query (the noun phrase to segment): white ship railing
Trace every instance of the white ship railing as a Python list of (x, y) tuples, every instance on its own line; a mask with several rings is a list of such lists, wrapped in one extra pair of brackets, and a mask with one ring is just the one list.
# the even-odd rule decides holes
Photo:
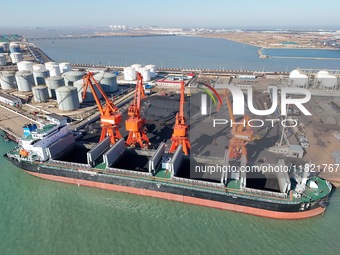
[(215, 188), (222, 188), (226, 187), (224, 185), (220, 183), (216, 183), (203, 181), (190, 179), (178, 177), (173, 176), (172, 178), (171, 176), (171, 180), (177, 182), (188, 184), (196, 186), (208, 187)]
[(142, 172), (136, 171), (126, 170), (115, 168), (106, 168), (107, 172), (121, 174), (126, 175), (137, 176), (144, 177), (148, 177), (148, 178), (152, 177), (152, 174), (148, 172)]
[(243, 188), (243, 191), (247, 193), (250, 193), (255, 194), (268, 196), (282, 198), (284, 199), (287, 198), (287, 194), (285, 193), (274, 192), (262, 190), (250, 188)]

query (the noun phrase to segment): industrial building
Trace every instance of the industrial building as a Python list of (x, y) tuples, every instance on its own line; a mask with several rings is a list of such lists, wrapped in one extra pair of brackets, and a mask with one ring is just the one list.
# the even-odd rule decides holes
[(175, 74), (170, 74), (164, 78), (159, 79), (156, 81), (156, 85), (161, 87), (165, 87), (180, 88), (181, 82), (183, 81), (187, 81), (193, 77), (192, 75), (188, 75), (182, 74), (183, 75)]
[(47, 120), (58, 125), (61, 125), (62, 126), (67, 124), (67, 118), (63, 116), (53, 113), (49, 114), (47, 114), (46, 117)]
[(0, 91), (0, 101), (8, 105), (14, 106), (16, 107), (20, 107), (22, 104), (21, 100), (18, 98), (14, 96), (8, 94), (2, 93)]

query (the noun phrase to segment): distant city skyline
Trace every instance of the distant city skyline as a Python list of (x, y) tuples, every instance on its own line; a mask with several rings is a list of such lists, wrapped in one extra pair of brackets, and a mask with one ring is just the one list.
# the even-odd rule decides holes
[(214, 0), (198, 2), (191, 0), (183, 1), (175, 0), (167, 2), (146, 0), (142, 1), (131, 0), (121, 1), (113, 1), (105, 0), (98, 2), (83, 0), (65, 1), (67, 0), (49, 1), (38, 0), (32, 1), (16, 0), (18, 1), (6, 1), (1, 4), (0, 27), (69, 26), (95, 26), (108, 27), (115, 24), (130, 26), (130, 27), (156, 25), (162, 27), (202, 27), (225, 28), (258, 28), (262, 27), (275, 28), (340, 28), (340, 21), (337, 17), (340, 6), (340, 2), (335, 0), (315, 1), (302, 0), (298, 1), (289, 0), (283, 1), (248, 0), (232, 1), (222, 1)]

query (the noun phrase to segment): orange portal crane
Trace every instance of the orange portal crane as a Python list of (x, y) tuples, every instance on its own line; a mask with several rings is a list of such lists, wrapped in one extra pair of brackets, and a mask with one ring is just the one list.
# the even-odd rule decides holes
[(182, 148), (185, 155), (188, 155), (188, 151), (191, 147), (187, 134), (187, 131), (188, 127), (185, 123), (184, 112), (184, 94), (185, 88), (184, 81), (182, 81), (181, 83), (180, 108), (179, 113), (176, 114), (176, 118), (172, 138), (171, 137), (172, 143), (169, 152), (169, 153), (173, 153), (177, 148), (180, 145), (182, 145)]
[[(94, 97), (96, 103), (100, 112), (100, 117), (102, 130), (101, 132), (100, 141), (104, 140), (106, 137), (110, 137), (111, 144), (115, 144), (118, 139), (122, 138), (122, 137), (119, 131), (119, 126), (122, 119), (122, 116), (118, 109), (115, 105), (106, 95), (106, 94), (101, 87), (94, 78), (93, 73), (89, 71), (83, 78), (83, 99), (87, 98), (86, 97), (86, 93), (89, 86)], [(97, 92), (98, 90), (105, 100), (105, 104), (103, 107), (98, 97)]]
[(128, 110), (128, 114), (129, 118), (125, 121), (126, 129), (129, 133), (126, 143), (129, 146), (135, 147), (137, 143), (142, 148), (147, 148), (150, 143), (148, 138), (146, 134), (147, 132), (146, 128), (142, 128), (145, 123), (145, 119), (140, 116), (141, 103), (141, 99), (145, 97), (143, 86), (143, 78), (141, 74), (137, 72), (137, 81), (134, 99)]
[(232, 123), (232, 129), (231, 131), (232, 137), (229, 142), (228, 153), (228, 158), (231, 159), (243, 159), (243, 164), (247, 163), (246, 162), (247, 153), (246, 146), (252, 139), (253, 132), (248, 124), (249, 118), (245, 113), (242, 121), (236, 122), (235, 118), (232, 112), (232, 108), (227, 91), (225, 93), (227, 105), (231, 123)]

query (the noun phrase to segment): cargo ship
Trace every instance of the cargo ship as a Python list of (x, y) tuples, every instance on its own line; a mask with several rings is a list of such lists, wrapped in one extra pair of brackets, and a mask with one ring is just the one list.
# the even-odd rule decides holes
[[(328, 197), (332, 189), (331, 183), (316, 176), (311, 176), (307, 173), (280, 176), (280, 191), (278, 192), (251, 188), (243, 186), (242, 174), (232, 174), (228, 181), (214, 182), (207, 180), (200, 180), (187, 177), (178, 176), (179, 167), (190, 167), (187, 163), (190, 159), (183, 154), (181, 146), (172, 154), (167, 153), (165, 144), (161, 142), (155, 150), (140, 150), (128, 148), (123, 138), (112, 145), (109, 138), (104, 139), (86, 152), (86, 163), (80, 163), (63, 160), (63, 155), (67, 154), (74, 159), (79, 156), (76, 152), (79, 134), (69, 130), (65, 120), (58, 123), (51, 123), (39, 128), (35, 125), (31, 124), (24, 127), (24, 135), (19, 141), (18, 146), (3, 156), (19, 168), (30, 174), (44, 179), (77, 185), (128, 193), (151, 197), (164, 199), (244, 213), (264, 217), (280, 219), (298, 219), (307, 218), (323, 214), (327, 206)], [(130, 170), (123, 166), (136, 162), (135, 155), (141, 155), (146, 161), (146, 168), (138, 170)], [(123, 161), (119, 165), (114, 163), (123, 157)]]

